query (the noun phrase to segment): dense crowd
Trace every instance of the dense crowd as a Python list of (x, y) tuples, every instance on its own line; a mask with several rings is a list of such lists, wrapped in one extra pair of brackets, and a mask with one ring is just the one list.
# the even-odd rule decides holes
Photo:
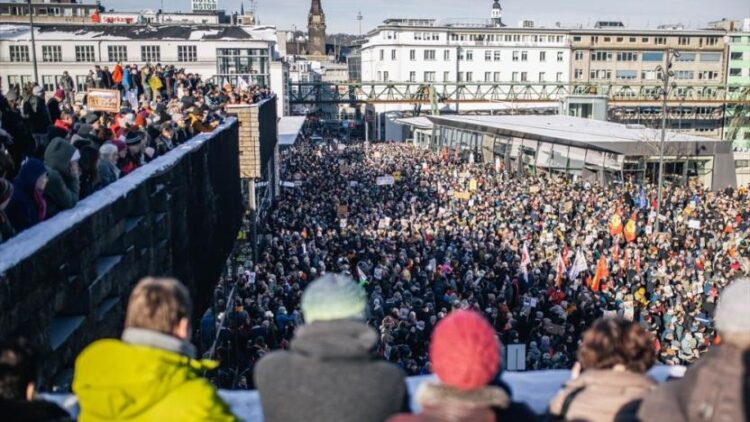
[[(74, 207), (77, 202), (185, 142), (195, 135), (215, 128), (225, 116), (224, 108), (227, 104), (256, 102), (270, 95), (267, 89), (246, 84), (235, 87), (225, 83), (220, 86), (201, 79), (200, 75), (185, 72), (170, 65), (123, 66), (118, 63), (112, 68), (97, 66), (90, 72), (85, 85), (77, 87), (66, 70), (54, 92), (44, 92), (43, 87), (32, 83), (25, 86), (10, 86), (6, 94), (0, 93), (0, 242), (64, 210)], [(87, 105), (87, 92), (91, 89), (118, 90), (122, 106), (118, 113), (93, 110)]]
[[(259, 261), (253, 264), (247, 251), (239, 253), (238, 295), (228, 315), (219, 351), (225, 372), (217, 381), (221, 386), (250, 388), (253, 364), (270, 350), (287, 348), (296, 328), (303, 323), (299, 299), (308, 282), (327, 272), (343, 272), (358, 280), (368, 292), (368, 323), (379, 330), (378, 355), (412, 375), (429, 373), (429, 338), (437, 322), (457, 308), (480, 311), (491, 323), (504, 345), (525, 344), (526, 369), (560, 369), (572, 367), (584, 331), (601, 316), (616, 316), (640, 323), (655, 337), (654, 349), (660, 363), (689, 364), (705, 352), (716, 337), (713, 320), (717, 296), (732, 279), (750, 270), (748, 234), (750, 213), (746, 188), (708, 192), (698, 185), (668, 188), (663, 202), (661, 234), (654, 230), (657, 191), (652, 187), (628, 184), (605, 187), (552, 175), (515, 177), (494, 164), (469, 163), (451, 155), (438, 155), (401, 144), (313, 144), (305, 142), (294, 147), (284, 159), (282, 179), (297, 182), (294, 188), (287, 187), (261, 228)], [(202, 322), (204, 348), (211, 345), (219, 318), (210, 310)], [(393, 185), (378, 185), (377, 177), (392, 176)], [(229, 288), (221, 287), (216, 298), (225, 298)]]

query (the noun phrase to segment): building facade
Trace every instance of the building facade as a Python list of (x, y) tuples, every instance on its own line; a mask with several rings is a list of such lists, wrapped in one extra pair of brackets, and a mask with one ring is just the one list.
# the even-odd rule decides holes
[[(51, 23), (84, 24), (92, 22), (92, 17), (101, 10), (97, 2), (92, 1), (84, 3), (80, 1), (68, 0), (32, 0), (31, 5), (34, 21), (38, 23)], [(29, 6), (27, 1), (0, 1), (0, 20), (4, 23), (27, 23), (29, 20)]]
[(745, 32), (733, 32), (728, 35), (729, 45), (727, 72), (727, 82), (732, 90), (741, 91), (740, 95), (744, 98), (746, 104), (730, 107), (727, 124), (729, 128), (726, 139), (733, 141), (735, 146), (743, 148), (750, 148), (750, 104), (750, 59), (750, 19), (747, 18)]

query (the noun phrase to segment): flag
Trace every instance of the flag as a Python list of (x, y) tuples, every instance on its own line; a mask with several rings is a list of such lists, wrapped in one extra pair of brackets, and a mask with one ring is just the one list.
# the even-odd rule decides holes
[(556, 261), (556, 287), (560, 289), (567, 269), (562, 256), (559, 252)]
[(364, 287), (368, 282), (366, 275), (364, 273), (358, 265), (357, 267), (357, 273), (359, 281), (360, 286), (362, 286)]
[(579, 249), (576, 253), (574, 262), (571, 268), (569, 274), (569, 278), (574, 281), (579, 275), (581, 273), (587, 270), (588, 266), (584, 253)]
[(563, 250), (562, 255), (563, 262), (566, 268), (569, 267), (569, 249), (567, 243), (566, 243)]
[(624, 231), (624, 236), (627, 242), (633, 242), (637, 236), (636, 231), (637, 233), (636, 220), (635, 222), (636, 217), (636, 213), (633, 214), (626, 224)]
[(238, 78), (238, 88), (240, 92), (241, 92), (249, 90), (249, 85), (245, 79), (243, 79), (245, 78), (241, 76), (239, 77)]
[(607, 264), (606, 259), (603, 254), (600, 257), (596, 270), (595, 274), (592, 281), (591, 286), (590, 285), (592, 291), (597, 292), (599, 291), (601, 281), (609, 276), (609, 273)]
[(231, 90), (232, 88), (232, 86), (226, 77), (225, 77), (223, 81), (223, 85), (221, 86), (225, 89), (223, 90)]
[(638, 249), (636, 249), (634, 257), (634, 267), (636, 270), (640, 270), (641, 269), (641, 265), (640, 250)]
[(641, 186), (639, 198), (639, 208), (642, 209), (647, 208), (648, 204), (646, 197), (645, 190), (645, 189)]
[(521, 254), (521, 261), (520, 266), (525, 280), (528, 281), (528, 265), (531, 263), (529, 253), (527, 247), (528, 246), (524, 243)]
[(610, 222), (610, 227), (609, 225), (610, 234), (613, 236), (617, 235), (622, 234), (623, 227), (622, 223), (622, 219), (619, 214), (620, 213), (616, 213), (611, 217)]

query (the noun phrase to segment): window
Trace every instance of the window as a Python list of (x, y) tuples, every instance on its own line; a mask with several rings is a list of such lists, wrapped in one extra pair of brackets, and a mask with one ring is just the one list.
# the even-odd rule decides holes
[(492, 74), (492, 72), (485, 72), (484, 75), (484, 82), (491, 82)]
[(390, 80), (389, 77), (389, 73), (388, 71), (384, 71), (383, 73), (383, 77), (384, 81), (388, 81)]
[(581, 69), (574, 69), (574, 79), (576, 80), (580, 80), (582, 77), (583, 70)]
[(415, 49), (411, 49), (409, 52), (409, 55), (410, 61), (415, 61), (416, 59), (416, 51)]
[(742, 37), (738, 36), (733, 36), (731, 37), (730, 38), (730, 43), (741, 43), (742, 41)]
[(694, 79), (694, 71), (682, 70), (677, 70), (679, 71), (675, 71), (674, 75), (675, 79), (680, 80), (690, 80)]
[(730, 68), (729, 71), (729, 76), (742, 76), (741, 68)]
[(557, 72), (556, 75), (556, 82), (562, 82), (563, 80), (563, 72)]
[(638, 54), (635, 52), (617, 52), (616, 56), (616, 60), (619, 61), (637, 61), (638, 59)]
[(528, 52), (526, 51), (522, 51), (521, 54), (521, 61), (527, 61), (528, 59)]
[(379, 71), (377, 73), (377, 79), (378, 81), (382, 81), (383, 80), (382, 77), (382, 73), (383, 72)]
[(414, 34), (414, 40), (422, 40), (422, 33), (416, 32)]
[(612, 54), (611, 52), (599, 51), (593, 51), (591, 55), (591, 61), (608, 61), (612, 59)]
[(493, 53), (493, 60), (498, 62), (501, 61), (501, 51), (499, 50), (495, 50)]
[(466, 50), (466, 61), (473, 61), (473, 50)]
[(473, 72), (466, 72), (466, 82), (472, 82), (473, 80)]
[(704, 71), (698, 73), (698, 79), (701, 80), (712, 80), (718, 78), (718, 72), (716, 71)]
[(630, 43), (636, 43), (637, 41), (636, 37), (630, 37), (629, 40)]
[(10, 45), (10, 62), (30, 62), (29, 53), (29, 47), (25, 45)]
[(743, 53), (741, 52), (732, 52), (730, 55), (730, 59), (733, 60), (742, 60), (743, 58)]
[(448, 71), (444, 71), (443, 74), (443, 80), (444, 82), (448, 82), (450, 79), (450, 72)]
[(611, 37), (604, 37), (603, 40), (603, 42), (611, 42)]
[(658, 72), (654, 70), (649, 70), (645, 71), (641, 71), (641, 79), (644, 80), (654, 80), (659, 79), (660, 75), (661, 77), (661, 72)]
[(484, 55), (485, 61), (491, 61), (492, 59), (492, 51), (490, 50), (486, 50)]
[(457, 80), (459, 82), (463, 82), (465, 80), (464, 73), (465, 72), (458, 72), (457, 77), (458, 75)]
[(664, 57), (664, 53), (658, 52), (643, 52), (642, 55), (642, 60), (645, 62), (663, 62)]
[(521, 81), (524, 82), (528, 80), (527, 77), (527, 72), (521, 72)]
[(633, 70), (616, 70), (616, 79), (621, 80), (631, 80), (636, 79), (638, 74), (637, 71)]
[(649, 37), (642, 37), (642, 40), (641, 38), (642, 43), (648, 43), (650, 39)]
[(444, 61), (449, 61), (450, 59), (450, 50), (444, 50)]
[(692, 62), (696, 61), (696, 53), (680, 52), (680, 56), (676, 58), (676, 61), (681, 62)]
[(183, 62), (197, 62), (197, 46), (193, 45), (178, 45), (178, 61)]
[(562, 51), (558, 51), (557, 54), (557, 62), (563, 62), (564, 58), (564, 52)]
[(721, 53), (701, 53), (700, 58), (701, 58), (701, 62), (717, 62), (721, 61)]
[(391, 60), (396, 60), (396, 49), (391, 49)]
[(384, 51), (385, 50), (381, 49), (379, 51), (379, 59), (380, 61), (384, 61)]
[(581, 36), (574, 36), (573, 39), (574, 42), (580, 42), (581, 40)]
[(510, 79), (514, 82), (519, 80), (518, 79), (519, 72), (512, 72), (512, 79)]
[(61, 46), (53, 46), (43, 45), (42, 48), (42, 58), (44, 62), (62, 62)]
[(125, 62), (128, 60), (127, 55), (127, 46), (123, 45), (109, 45), (108, 48), (108, 57), (110, 62)]
[(706, 45), (709, 46), (713, 46), (718, 44), (719, 38), (717, 37), (710, 37), (706, 38)]
[(618, 42), (623, 42), (624, 40), (624, 38), (622, 37), (617, 37), (616, 40)]
[(416, 71), (410, 71), (409, 74), (409, 82), (416, 82)]
[(590, 74), (590, 78), (593, 79), (600, 79), (607, 80), (611, 79), (611, 70), (591, 70)]
[(435, 72), (433, 71), (426, 71), (428, 72), (424, 72), (424, 81), (427, 82), (435, 82)]
[(496, 82), (500, 82), (501, 80), (501, 76), (500, 72), (493, 72), (493, 81)]
[(574, 59), (577, 61), (583, 60), (583, 51), (575, 51), (574, 55)]
[(657, 45), (666, 45), (667, 41), (667, 38), (665, 37), (655, 37), (654, 39), (654, 43)]
[(539, 72), (539, 82), (545, 82), (545, 72)]
[[(148, 63), (155, 62), (161, 62), (161, 50), (158, 45), (141, 45), (141, 60)], [(382, 56), (383, 50), (380, 50), (381, 56)]]
[(513, 51), (512, 54), (512, 61), (516, 62), (519, 61), (519, 52), (517, 51)]
[(546, 52), (544, 51), (540, 51), (539, 54), (539, 61), (541, 62), (545, 62), (546, 60)]
[(42, 75), (42, 84), (46, 92), (53, 92), (60, 86), (60, 82), (62, 78), (62, 75)]
[(88, 45), (76, 45), (75, 50), (76, 62), (95, 62), (94, 46)]
[(434, 61), (435, 59), (435, 50), (424, 50), (424, 60), (429, 61)]
[(678, 44), (681, 45), (689, 45), (690, 43), (690, 39), (691, 38), (682, 36), (678, 38)]

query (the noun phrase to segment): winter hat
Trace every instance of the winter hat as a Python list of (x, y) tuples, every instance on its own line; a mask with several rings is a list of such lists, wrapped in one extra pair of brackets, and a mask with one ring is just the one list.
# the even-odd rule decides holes
[(127, 144), (120, 140), (115, 140), (111, 141), (113, 145), (117, 147), (118, 152), (121, 151), (125, 150), (127, 148)]
[(88, 113), (85, 118), (85, 123), (89, 125), (93, 125), (95, 123), (99, 120), (99, 116), (95, 113)]
[(65, 95), (64, 96), (64, 91), (61, 89), (57, 89), (54, 94), (54, 97), (58, 99), (63, 99)]
[(750, 279), (744, 278), (740, 278), (724, 289), (719, 299), (715, 317), (716, 327), (720, 333), (726, 335), (727, 333), (750, 334)]
[(347, 276), (332, 273), (325, 275), (311, 283), (303, 293), (301, 304), (302, 311), (306, 322), (341, 320), (351, 319), (362, 320), (366, 317), (366, 294), (363, 288)]
[(13, 184), (6, 180), (7, 179), (0, 178), (0, 204), (1, 204), (8, 200), (13, 195), (14, 189)]
[(128, 146), (135, 145), (139, 144), (142, 140), (142, 136), (137, 132), (128, 132), (125, 137), (125, 142)]
[(501, 362), (499, 344), (495, 337), (495, 332), (488, 322), (476, 312), (460, 310), (454, 312), (438, 323), (433, 334), (429, 352), (432, 369), (442, 383), (464, 390), (471, 390), (486, 386), (498, 372)]

